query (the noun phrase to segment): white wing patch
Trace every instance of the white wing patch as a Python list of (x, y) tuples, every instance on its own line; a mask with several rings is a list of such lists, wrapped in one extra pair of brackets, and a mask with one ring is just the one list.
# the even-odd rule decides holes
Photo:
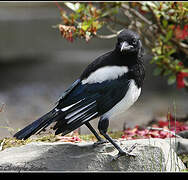
[[(96, 102), (95, 100), (94, 102), (90, 103), (87, 105), (75, 111), (74, 111), (66, 116), (65, 119), (70, 119), (71, 118), (85, 109)], [(85, 111), (84, 110), (84, 112), (85, 112)]]
[(75, 103), (61, 109), (62, 112), (63, 110), (63, 112), (68, 110), (69, 109), (83, 100), (85, 99), (81, 99), (81, 100)]
[(98, 114), (98, 112), (95, 113), (84, 120), (83, 122), (85, 122), (90, 119), (94, 117), (94, 116)]
[[(95, 106), (96, 100), (94, 100), (94, 101), (76, 110), (72, 112), (67, 114), (65, 117), (65, 119), (68, 121), (65, 123), (69, 124), (74, 121), (78, 119), (83, 115), (87, 117), (83, 122), (85, 122), (90, 119), (94, 117), (94, 116), (98, 114), (98, 112), (95, 112), (93, 115), (90, 111), (91, 114), (89, 114), (91, 115), (87, 114), (90, 110), (96, 106), (96, 104)], [(59, 109), (55, 108), (55, 110), (56, 112), (61, 111), (63, 111), (64, 112), (68, 110), (72, 107), (73, 107), (77, 104), (84, 100), (86, 98), (84, 98), (80, 100), (75, 103), (65, 107), (61, 109)]]
[(128, 67), (126, 66), (106, 66), (101, 68), (100, 68), (94, 72), (89, 75), (89, 77), (83, 80), (82, 79), (82, 84), (83, 84), (90, 83), (88, 84), (96, 83), (100, 83), (106, 80), (113, 80), (118, 78), (118, 77), (123, 75), (128, 72)]
[(136, 101), (140, 95), (141, 91), (141, 88), (138, 88), (136, 85), (134, 80), (131, 80), (129, 85), (129, 89), (123, 99), (116, 104), (112, 109), (106, 112), (103, 116), (103, 118), (109, 118), (109, 119), (114, 116), (123, 112), (130, 108)]

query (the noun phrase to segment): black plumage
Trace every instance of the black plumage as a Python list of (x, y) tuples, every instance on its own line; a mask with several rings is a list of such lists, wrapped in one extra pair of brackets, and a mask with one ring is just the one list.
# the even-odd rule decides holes
[[(66, 114), (73, 112), (81, 107), (84, 107), (84, 105), (88, 105), (94, 101), (97, 101), (92, 104), (93, 105), (86, 108), (90, 110), (85, 114), (84, 113), (85, 117), (78, 118), (77, 121), (75, 119), (72, 123), (68, 124), (67, 123), (68, 119), (64, 120), (63, 122), (61, 118), (54, 127), (54, 130), (57, 129), (56, 135), (62, 132), (63, 134), (64, 135), (75, 129), (82, 125), (87, 117), (88, 114), (94, 115), (97, 111), (97, 113), (93, 118), (93, 119), (102, 115), (110, 109), (124, 97), (128, 89), (128, 85), (129, 81), (126, 75), (125, 75), (112, 82), (110, 81), (106, 81), (102, 83), (88, 84), (82, 85), (80, 82), (79, 84), (70, 94), (67, 98), (60, 100), (63, 102), (58, 104), (57, 109), (61, 109), (81, 100), (85, 99), (68, 110), (67, 109)], [(70, 128), (70, 131), (66, 130)], [(82, 110), (85, 111), (86, 109)], [(83, 111), (79, 112), (80, 113)], [(76, 113), (75, 116), (77, 115)]]
[(101, 138), (88, 122), (91, 120), (100, 117), (99, 126), (99, 132), (119, 150), (119, 154), (124, 154), (124, 152), (106, 133), (108, 126), (111, 114), (116, 113), (118, 108), (124, 105), (127, 108), (135, 102), (140, 94), (140, 91), (143, 84), (145, 73), (144, 67), (142, 59), (143, 55), (143, 51), (142, 44), (137, 33), (124, 29), (118, 36), (118, 40), (114, 49), (111, 51), (97, 58), (85, 69), (81, 75), (63, 94), (58, 101), (54, 109), (45, 115), (15, 134), (14, 137), (21, 139), (25, 139), (37, 132), (43, 130), (53, 122), (57, 122), (53, 128), (56, 134), (62, 133), (64, 135), (74, 130), (84, 124), (94, 133), (98, 140), (102, 142)]

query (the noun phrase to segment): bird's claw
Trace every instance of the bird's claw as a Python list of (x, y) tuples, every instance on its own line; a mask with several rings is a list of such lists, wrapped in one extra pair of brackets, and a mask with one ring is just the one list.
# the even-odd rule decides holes
[(112, 160), (117, 160), (119, 157), (123, 156), (127, 156), (136, 157), (136, 154), (132, 152), (133, 150), (136, 146), (136, 144), (135, 144), (132, 146), (127, 150), (123, 150), (119, 151), (119, 153), (115, 156), (114, 156)]
[(124, 156), (129, 156), (136, 157), (136, 154), (127, 152), (128, 151), (121, 151), (123, 152), (119, 152), (116, 156), (114, 156), (112, 160), (117, 160), (119, 157)]
[(100, 140), (96, 142), (92, 145), (94, 145), (94, 147), (98, 147), (97, 146), (108, 142), (109, 141), (103, 139), (101, 140)]

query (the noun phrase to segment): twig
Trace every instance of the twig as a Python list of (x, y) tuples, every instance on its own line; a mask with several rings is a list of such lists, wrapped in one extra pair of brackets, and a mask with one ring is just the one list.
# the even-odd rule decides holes
[(184, 47), (182, 48), (187, 48), (188, 50), (188, 45), (182, 42), (178, 43), (180, 44), (180, 46)]
[(163, 30), (161, 26), (160, 22), (153, 10), (148, 4), (147, 6), (148, 8), (151, 12), (156, 21), (158, 28), (158, 29), (163, 35), (167, 35), (166, 34)]
[(131, 13), (126, 9), (123, 9), (122, 7), (124, 15), (127, 17), (130, 22), (132, 22), (133, 17)]
[(131, 8), (127, 5), (126, 4), (122, 4), (122, 8), (131, 12), (136, 16), (147, 24), (150, 25), (152, 25), (152, 22), (150, 21), (142, 15), (137, 11)]
[(96, 34), (96, 37), (104, 39), (109, 39), (117, 37), (117, 35), (123, 30), (119, 30), (119, 32), (118, 30), (116, 34), (106, 35), (102, 35)]
[(109, 25), (105, 26), (107, 27), (107, 29), (113, 33), (117, 34), (118, 31), (114, 29)]
[[(137, 19), (133, 18), (133, 15), (137, 17), (138, 18), (140, 18), (138, 19), (146, 24), (146, 31), (149, 31), (151, 35), (148, 36), (152, 39), (153, 35), (156, 31), (158, 29), (156, 24), (153, 24), (153, 22), (149, 20), (137, 11), (135, 9), (131, 8), (127, 5), (126, 4), (122, 4), (122, 9), (125, 11), (123, 12), (126, 17), (128, 17), (128, 18), (131, 23), (129, 27), (129, 28), (133, 28), (131, 27), (136, 26), (136, 20)], [(141, 31), (143, 30), (142, 26), (141, 28), (136, 27), (137, 30)]]
[(106, 20), (109, 20), (116, 24), (116, 23), (123, 26), (124, 27), (126, 27), (130, 24), (128, 22), (124, 22), (120, 20), (116, 19), (112, 17), (108, 17), (110, 18)]
[(173, 132), (166, 129), (161, 128), (147, 127), (148, 130), (155, 130), (164, 131), (169, 133), (179, 138), (183, 138), (182, 137)]
[(183, 46), (182, 43), (183, 42), (179, 42), (175, 39), (173, 38), (169, 39), (180, 49), (187, 55), (188, 55), (188, 52), (187, 47)]
[(117, 37), (117, 34), (106, 35), (102, 35), (96, 34), (96, 37), (103, 39), (109, 39)]

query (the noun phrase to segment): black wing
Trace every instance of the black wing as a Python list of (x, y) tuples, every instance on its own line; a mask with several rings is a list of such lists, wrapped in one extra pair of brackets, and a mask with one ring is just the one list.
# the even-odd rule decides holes
[(53, 129), (56, 130), (56, 134), (62, 133), (64, 135), (70, 132), (79, 127), (86, 122), (102, 115), (108, 111), (124, 97), (128, 89), (130, 80), (128, 78), (126, 74), (122, 76), (115, 80), (108, 80), (101, 83), (87, 84), (82, 84), (80, 79), (74, 82), (72, 86), (68, 89), (59, 101), (56, 108), (60, 113), (54, 121), (57, 121)]

